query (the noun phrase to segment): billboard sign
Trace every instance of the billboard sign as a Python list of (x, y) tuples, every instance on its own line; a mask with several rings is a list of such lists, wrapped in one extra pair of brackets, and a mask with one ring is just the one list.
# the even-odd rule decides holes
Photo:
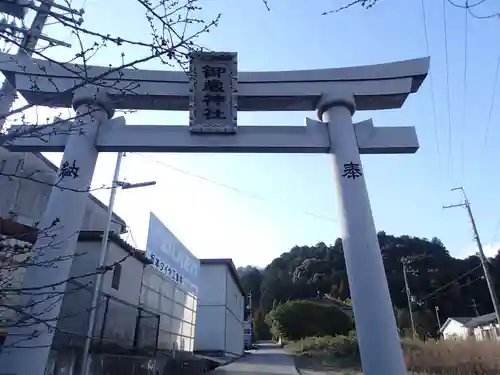
[(153, 262), (153, 266), (159, 271), (171, 279), (185, 290), (197, 295), (198, 287), (198, 277), (200, 266), (200, 262), (174, 235), (153, 213), (150, 213), (148, 235), (146, 247), (146, 256)]

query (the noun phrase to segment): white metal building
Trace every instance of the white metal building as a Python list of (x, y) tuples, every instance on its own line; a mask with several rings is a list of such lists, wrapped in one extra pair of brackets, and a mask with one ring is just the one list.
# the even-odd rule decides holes
[(231, 259), (200, 259), (200, 269), (197, 314), (195, 337), (195, 353), (218, 357), (233, 356), (241, 356), (244, 351), (244, 319), (245, 295), (236, 269)]
[[(53, 185), (57, 178), (57, 167), (40, 153), (30, 153), (10, 152), (4, 148), (0, 148), (0, 161), (2, 173), (0, 177), (0, 245), (8, 243), (30, 248), (36, 238), (32, 228), (39, 222), (47, 204)], [(82, 225), (82, 231), (103, 231), (106, 225), (107, 217), (107, 207), (90, 193)], [(78, 272), (78, 268), (84, 264), (83, 260), (98, 256), (100, 245), (99, 234), (95, 243), (79, 243), (76, 251), (80, 254), (89, 250), (89, 255), (78, 259), (72, 267), (72, 271)], [(7, 275), (5, 269), (0, 270), (4, 279), (12, 280), (12, 287), (21, 287), (24, 275), (25, 267), (20, 267)], [(120, 234), (126, 232), (126, 225), (123, 219), (113, 213), (111, 229), (114, 233)], [(6, 319), (13, 314), (13, 310), (2, 308), (0, 312), (0, 319)], [(6, 334), (5, 330), (0, 327), (0, 338)], [(9, 175), (19, 176), (27, 178), (9, 178)], [(93, 267), (94, 272), (96, 266), (91, 262), (88, 266)], [(112, 249), (114, 244), (109, 244)]]
[(142, 281), (140, 304), (143, 307), (160, 315), (160, 323), (158, 335), (158, 348), (161, 350), (179, 350), (192, 352), (194, 347), (195, 324), (196, 318), (196, 296), (184, 290), (177, 284), (168, 277), (159, 272), (153, 266), (149, 266), (144, 269)]
[[(42, 215), (45, 210), (53, 185), (57, 179), (57, 167), (40, 153), (30, 153), (10, 152), (0, 147), (0, 158), (2, 173), (0, 177), (0, 217), (11, 220), (31, 227), (40, 220)], [(107, 219), (107, 207), (90, 193), (89, 198), (82, 224), (81, 230), (104, 230)], [(114, 214), (111, 230), (119, 234), (126, 232), (126, 225), (123, 219)], [(26, 176), (29, 178), (8, 178), (10, 174), (17, 176)]]
[[(194, 295), (184, 291), (173, 281), (155, 270), (151, 260), (146, 258), (144, 252), (136, 249), (121, 239), (118, 235), (126, 231), (126, 222), (114, 214), (106, 258), (106, 264), (117, 263), (104, 275), (99, 305), (96, 314), (90, 358), (98, 365), (106, 365), (106, 356), (141, 355), (147, 357), (157, 352), (169, 352), (174, 348), (179, 351), (192, 352), (194, 344), (194, 325), (196, 317), (196, 299)], [(99, 259), (102, 237), (107, 218), (107, 207), (89, 193), (89, 199), (83, 220), (75, 256), (72, 262), (70, 277), (76, 279), (68, 284), (62, 305), (58, 331), (54, 340), (50, 373), (68, 373), (79, 368), (84, 336), (87, 330), (92, 291)], [(4, 176), (0, 176), (0, 244), (6, 244), (26, 246), (28, 250), (37, 238), (33, 228), (44, 212), (58, 169), (47, 159), (40, 154), (10, 152), (0, 147), (0, 159)], [(22, 285), (25, 268), (20, 268), (13, 274), (1, 276), (12, 279), (13, 287)], [(0, 309), (0, 322), (15, 319), (12, 309)], [(26, 179), (8, 179), (8, 173), (30, 176)], [(7, 331), (0, 329), (0, 347)], [(7, 305), (16, 303), (8, 300)]]

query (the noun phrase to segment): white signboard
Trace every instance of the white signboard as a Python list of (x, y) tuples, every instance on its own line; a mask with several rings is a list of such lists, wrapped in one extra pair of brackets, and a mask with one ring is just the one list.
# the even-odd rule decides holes
[(197, 52), (191, 54), (189, 71), (190, 91), (189, 113), (190, 117), (189, 128), (192, 133), (227, 133), (232, 134), (236, 133), (237, 123), (237, 54), (225, 52)]
[(153, 262), (153, 266), (159, 271), (170, 278), (184, 289), (196, 295), (198, 290), (197, 283), (200, 265), (200, 261), (187, 249), (153, 213), (150, 213), (150, 217), (148, 235), (146, 249), (146, 256)]

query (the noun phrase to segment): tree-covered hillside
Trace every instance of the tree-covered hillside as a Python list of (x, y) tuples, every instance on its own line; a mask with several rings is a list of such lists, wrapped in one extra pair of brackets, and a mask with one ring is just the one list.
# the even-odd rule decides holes
[[(490, 313), (493, 309), (479, 259), (475, 255), (465, 259), (457, 259), (452, 257), (439, 239), (435, 238), (431, 240), (407, 236), (393, 236), (380, 231), (378, 235), (395, 312), (400, 329), (410, 329), (408, 314), (407, 297), (405, 292), (401, 258), (405, 257), (410, 260), (408, 267), (409, 286), (414, 300), (413, 307), (417, 329), (422, 336), (434, 336), (437, 331), (436, 307), (438, 306), (441, 324), (449, 317), (462, 317)], [(277, 304), (292, 300), (322, 298), (325, 294), (342, 301), (349, 301), (350, 296), (341, 238), (337, 240), (331, 247), (321, 242), (314, 246), (296, 246), (271, 262), (263, 271), (250, 266), (239, 269), (246, 292), (252, 291), (252, 312), (260, 321)], [(500, 254), (490, 260), (490, 267), (496, 286), (497, 292), (500, 293)]]

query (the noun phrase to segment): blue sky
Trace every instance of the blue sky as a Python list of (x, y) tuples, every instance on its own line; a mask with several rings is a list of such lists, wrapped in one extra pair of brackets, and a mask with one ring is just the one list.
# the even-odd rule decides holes
[[(378, 155), (362, 157), (377, 229), (388, 233), (440, 238), (453, 255), (462, 257), (474, 252), (472, 236), (465, 209), (442, 210), (442, 204), (460, 203), (461, 195), (448, 189), (463, 184), (470, 199), (483, 242), (494, 247), (499, 243), (500, 197), (497, 192), (500, 181), (496, 143), (500, 141), (498, 97), (490, 114), (499, 49), (500, 19), (480, 20), (469, 17), (466, 24), (465, 10), (446, 5), (448, 56), (446, 60), (443, 1), (425, 0), (426, 21), (429, 38), (429, 51), (426, 46), (421, 0), (384, 0), (369, 11), (357, 6), (341, 13), (322, 16), (323, 12), (343, 1), (268, 0), (273, 11), (268, 12), (260, 0), (201, 0), (204, 9), (198, 16), (209, 21), (219, 12), (223, 14), (219, 26), (199, 39), (200, 44), (212, 49), (238, 52), (239, 70), (284, 70), (326, 68), (381, 63), (431, 55), (432, 90), (429, 77), (419, 92), (411, 96), (400, 110), (355, 113), (355, 121), (372, 117), (378, 126), (414, 125), (422, 148), (414, 155)], [(197, 257), (232, 257), (237, 265), (252, 264), (262, 266), (297, 244), (332, 243), (339, 235), (336, 195), (333, 187), (331, 161), (329, 155), (232, 155), (128, 154), (123, 163), (121, 178), (131, 181), (157, 180), (156, 187), (119, 192), (115, 209), (132, 228), (128, 239), (144, 249), (150, 209), (154, 212)], [(134, 0), (120, 0), (120, 10), (110, 1), (86, 0), (85, 27), (125, 37), (147, 40), (149, 36), (142, 9)], [(303, 124), (306, 116), (316, 118), (313, 112), (288, 113), (239, 113), (239, 124)], [(128, 124), (187, 124), (187, 113), (149, 112), (126, 115)], [(111, 183), (116, 154), (100, 155), (93, 186)], [(91, 63), (103, 65), (120, 63), (120, 50), (111, 46), (97, 54)], [(78, 43), (67, 31), (54, 26), (49, 32), (51, 36), (71, 40), (76, 49)], [(475, 10), (479, 14), (489, 14), (500, 10), (493, 0), (489, 0)], [(61, 59), (73, 52), (59, 48), (51, 53)], [(169, 69), (157, 61), (152, 61), (145, 65), (152, 69)], [(128, 47), (125, 54), (129, 60), (142, 53)], [(107, 203), (109, 191), (97, 191), (96, 195)], [(58, 160), (60, 155), (50, 155), (52, 160)], [(467, 33), (467, 55), (464, 47)]]

